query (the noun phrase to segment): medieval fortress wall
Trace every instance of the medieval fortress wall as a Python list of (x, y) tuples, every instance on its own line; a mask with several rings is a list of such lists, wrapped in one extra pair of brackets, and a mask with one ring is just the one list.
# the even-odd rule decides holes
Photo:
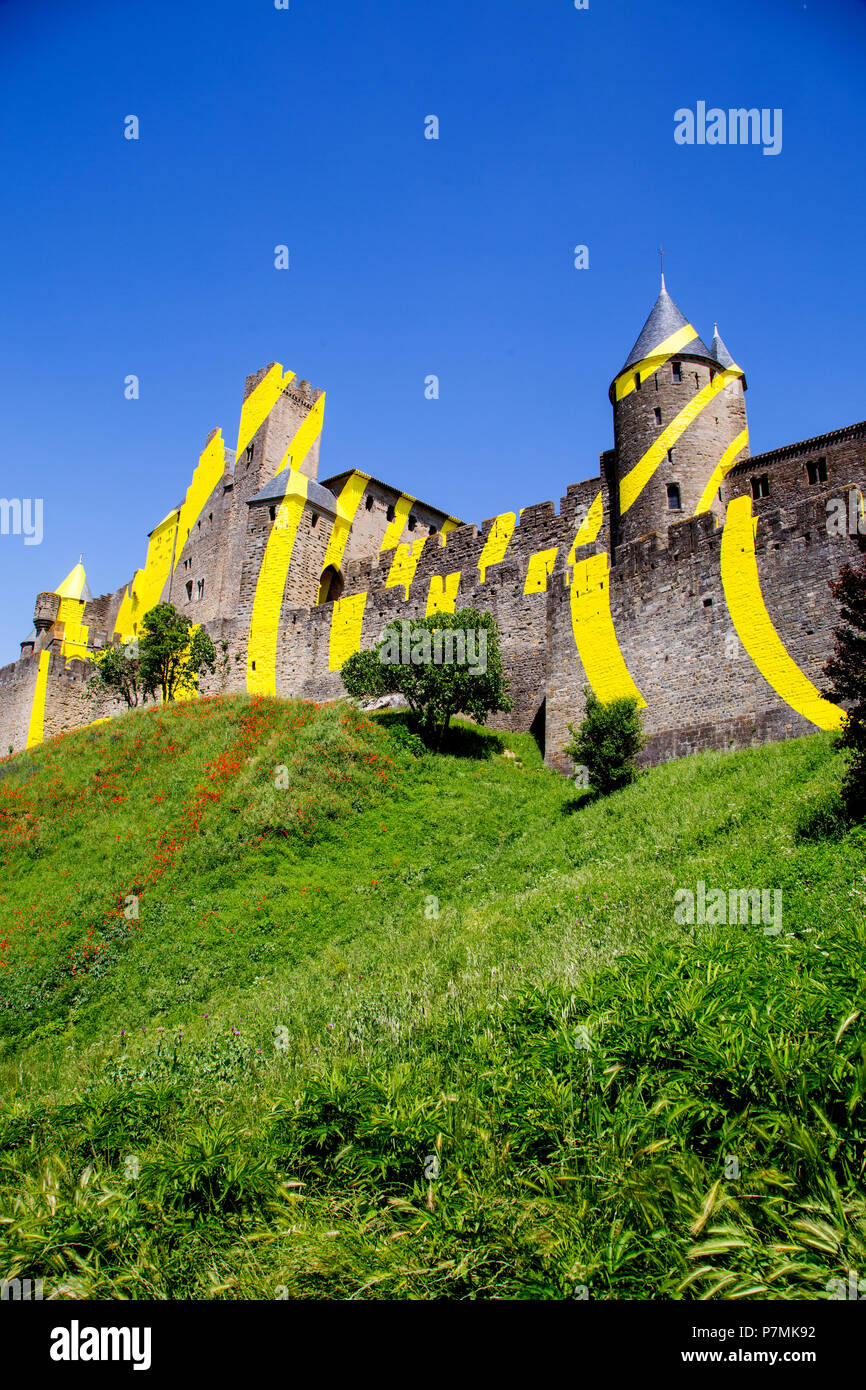
[(325, 394), (273, 363), (247, 379), (236, 446), (227, 449), (219, 429), (210, 433), (184, 498), (150, 533), (144, 565), (121, 590), (93, 598), (80, 563), (57, 589), (37, 596), (33, 632), (22, 642), (20, 659), (0, 670), (0, 751), (33, 747), (54, 735), (121, 712), (121, 704), (87, 698), (90, 657), (110, 643), (134, 641), (146, 611), (167, 599), (212, 634), (221, 660), (202, 693), (246, 691), (324, 701), (341, 696), (340, 667), (351, 653), (375, 643), (387, 621), (470, 606), (491, 611), (498, 621), (515, 707), (498, 726), (535, 732), (550, 764), (567, 770), (568, 725), (581, 719), (586, 686), (605, 699), (635, 693), (642, 706), (649, 762), (705, 749), (736, 747), (840, 726), (844, 714), (819, 694), (836, 614), (827, 584), (863, 545), (866, 422), (750, 458), (745, 403), (746, 379), (716, 332), (709, 349), (673, 303), (664, 288), (611, 390), (615, 444), (601, 455), (598, 476), (570, 486), (558, 505), (543, 501), (471, 526), (356, 469), (318, 481)]

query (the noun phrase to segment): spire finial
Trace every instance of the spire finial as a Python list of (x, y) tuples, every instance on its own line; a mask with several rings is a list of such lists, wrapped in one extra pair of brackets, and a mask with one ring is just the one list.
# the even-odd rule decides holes
[(659, 250), (661, 278), (661, 291), (666, 292), (664, 269), (664, 251), (662, 246), (660, 245)]

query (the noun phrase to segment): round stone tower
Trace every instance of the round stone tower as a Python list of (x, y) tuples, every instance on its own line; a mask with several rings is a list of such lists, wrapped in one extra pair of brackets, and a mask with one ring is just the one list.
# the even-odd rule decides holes
[(717, 331), (709, 349), (669, 296), (662, 277), (661, 292), (627, 360), (611, 385), (609, 395), (613, 406), (615, 446), (611, 496), (614, 545), (622, 545), (654, 532), (665, 534), (671, 523), (711, 510), (721, 521), (720, 482), (733, 464), (748, 455), (744, 373), (731, 358)]

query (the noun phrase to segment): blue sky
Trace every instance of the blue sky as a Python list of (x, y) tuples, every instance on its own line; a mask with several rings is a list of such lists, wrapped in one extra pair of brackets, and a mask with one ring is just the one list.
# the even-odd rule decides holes
[[(864, 418), (866, 10), (864, 0), (733, 0), (720, 7), (593, 0), (579, 12), (571, 0), (295, 1), (283, 12), (269, 0), (0, 0), (0, 111), (4, 170), (0, 232), (3, 273), (1, 496), (45, 499), (42, 545), (0, 535), (0, 662), (14, 659), (31, 622), (34, 593), (56, 585), (83, 552), (93, 592), (114, 590), (144, 559), (147, 532), (181, 497), (209, 429), (218, 424), (233, 445), (245, 374), (274, 359), (327, 390), (321, 476), (356, 466), (470, 521), (564, 494), (567, 483), (597, 474), (599, 452), (613, 442), (608, 390), (657, 295), (659, 242), (663, 242), (669, 291), (706, 339), (715, 321), (746, 374), (753, 453)], [(758, 147), (680, 147), (673, 140), (675, 110), (698, 102), (783, 110), (783, 152), (766, 157)], [(126, 115), (140, 117), (140, 141), (122, 138)], [(274, 270), (274, 246), (289, 246), (290, 270)], [(574, 245), (589, 246), (589, 270), (573, 268)], [(124, 400), (124, 378), (140, 377), (140, 400)], [(440, 140), (424, 140), (424, 118), (439, 116)], [(440, 377), (440, 399), (425, 400), (424, 378)]]

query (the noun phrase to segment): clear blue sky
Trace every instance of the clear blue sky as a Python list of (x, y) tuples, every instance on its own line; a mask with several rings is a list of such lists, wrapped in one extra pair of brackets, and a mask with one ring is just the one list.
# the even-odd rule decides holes
[[(658, 292), (658, 242), (665, 244), (668, 289), (705, 338), (714, 321), (746, 372), (753, 453), (866, 417), (863, 350), (866, 319), (864, 140), (866, 133), (866, 3), (858, 0), (731, 0), (720, 6), (594, 0), (581, 12), (568, 0), (295, 0), (282, 12), (269, 0), (0, 0), (3, 322), (0, 356), (3, 467), (0, 496), (44, 497), (44, 543), (0, 536), (0, 661), (13, 660), (30, 625), (35, 592), (55, 586), (83, 552), (93, 592), (113, 590), (144, 560), (147, 532), (181, 497), (209, 428), (219, 424), (232, 445), (245, 374), (274, 359), (327, 390), (322, 477), (356, 466), (471, 521), (563, 494), (568, 483), (597, 473), (599, 452), (613, 442), (608, 390)], [(673, 138), (675, 109), (697, 104), (783, 109), (783, 150), (776, 158), (751, 147), (677, 147)], [(273, 269), (273, 247), (290, 246), (291, 270)], [(589, 245), (590, 270), (574, 270), (572, 247)], [(142, 122), (138, 143), (122, 138), (128, 113)], [(124, 400), (124, 377), (139, 375), (141, 399)], [(424, 377), (440, 376), (440, 400), (424, 400)], [(441, 119), (439, 142), (423, 139), (427, 114)]]

